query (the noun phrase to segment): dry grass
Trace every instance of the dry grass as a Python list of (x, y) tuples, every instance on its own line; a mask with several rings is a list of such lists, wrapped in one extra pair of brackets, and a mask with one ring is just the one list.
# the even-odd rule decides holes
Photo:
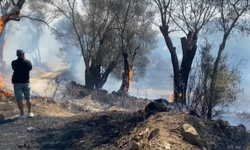
[[(40, 99), (33, 99), (32, 102), (32, 109), (35, 115), (39, 116), (43, 116), (60, 117), (70, 117), (75, 115), (68, 110), (66, 109), (62, 109), (60, 105), (52, 101), (45, 101), (44, 99)], [(15, 115), (19, 113), (18, 107), (17, 107), (16, 103), (13, 98), (12, 99), (8, 99), (8, 101), (2, 102), (0, 102), (0, 114), (4, 114), (7, 118), (11, 118), (15, 116)], [(24, 110), (27, 111), (27, 107), (25, 101), (23, 101), (24, 103)]]
[(59, 104), (55, 103), (48, 103), (47, 101), (47, 103), (39, 101), (34, 100), (34, 104), (33, 109), (35, 114), (40, 115), (55, 117), (71, 117), (75, 115), (76, 114), (74, 114), (70, 111), (66, 109), (61, 108)]

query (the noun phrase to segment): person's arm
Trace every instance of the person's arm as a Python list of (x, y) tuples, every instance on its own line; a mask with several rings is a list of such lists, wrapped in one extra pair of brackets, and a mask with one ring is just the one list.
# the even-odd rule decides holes
[(15, 65), (13, 60), (11, 64), (13, 70), (15, 71)]
[(27, 64), (28, 64), (28, 70), (31, 71), (32, 69), (32, 64), (29, 60)]

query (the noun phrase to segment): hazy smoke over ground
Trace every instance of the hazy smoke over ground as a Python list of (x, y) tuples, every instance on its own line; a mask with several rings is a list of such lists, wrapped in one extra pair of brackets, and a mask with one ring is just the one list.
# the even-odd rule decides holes
[[(164, 98), (169, 100), (172, 93), (172, 78), (169, 73), (172, 73), (172, 67), (169, 53), (166, 49), (163, 38), (159, 35), (158, 44), (158, 48), (154, 51), (152, 53), (150, 57), (151, 63), (147, 71), (146, 77), (137, 82), (132, 82), (132, 86), (130, 92), (132, 95), (145, 98)], [(79, 52), (75, 49), (69, 49), (66, 58), (69, 64), (70, 65), (65, 66), (60, 58), (56, 57), (62, 45), (56, 40), (49, 30), (45, 26), (44, 31), (39, 39), (38, 44), (41, 54), (42, 63), (48, 68), (51, 73), (59, 70), (68, 69), (68, 73), (65, 73), (65, 77), (69, 80), (73, 80), (81, 84), (84, 84), (84, 73), (85, 69), (83, 60)], [(21, 22), (11, 22), (7, 27), (7, 46), (4, 52), (4, 60), (6, 63), (6, 67), (9, 72), (12, 73), (10, 62), (16, 58), (16, 49), (22, 49), (27, 52), (26, 57), (34, 63), (31, 55), (34, 55), (34, 50), (36, 50), (33, 40), (35, 37), (31, 33), (30, 29), (34, 27), (29, 19), (21, 19)], [(244, 58), (245, 56), (249, 56), (250, 52), (248, 49), (250, 46), (249, 39), (240, 42), (235, 40), (229, 41), (226, 50), (229, 54), (233, 54), (234, 56), (231, 61), (235, 61)], [(234, 111), (232, 108), (236, 106), (238, 110), (249, 112), (249, 108), (250, 104), (249, 100), (250, 92), (250, 75), (247, 69), (243, 69), (243, 81), (242, 85), (245, 89), (245, 95), (239, 95), (239, 99), (244, 100), (234, 104), (229, 110)], [(116, 91), (120, 88), (121, 82), (111, 78), (110, 77), (104, 86), (109, 92)], [(47, 83), (38, 76), (35, 80), (42, 80), (36, 84), (40, 86), (33, 86), (34, 90), (36, 87), (38, 92), (43, 85), (45, 88)], [(227, 117), (231, 123), (242, 123), (242, 119), (237, 119), (240, 121), (234, 121), (235, 117)], [(179, 38), (172, 40), (176, 46), (178, 51), (180, 52)], [(211, 39), (215, 39), (217, 38), (211, 35)], [(6, 82), (10, 82), (9, 78)], [(12, 89), (12, 85), (8, 87)], [(33, 67), (36, 69), (37, 65)], [(250, 129), (249, 125), (247, 129)], [(179, 57), (181, 60), (181, 55)]]

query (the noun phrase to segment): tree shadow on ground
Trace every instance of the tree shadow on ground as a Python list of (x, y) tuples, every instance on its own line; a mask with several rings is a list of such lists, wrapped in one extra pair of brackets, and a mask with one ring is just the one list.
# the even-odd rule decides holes
[(128, 134), (134, 129), (139, 122), (143, 121), (143, 116), (133, 113), (125, 112), (105, 112), (99, 113), (90, 114), (87, 116), (79, 116), (75, 121), (66, 123), (62, 128), (58, 129), (54, 129), (53, 127), (37, 131), (38, 133), (44, 135), (34, 140), (39, 144), (41, 149), (61, 149), (59, 150), (68, 149), (72, 149), (91, 150), (102, 146), (115, 144), (113, 143), (123, 135)]

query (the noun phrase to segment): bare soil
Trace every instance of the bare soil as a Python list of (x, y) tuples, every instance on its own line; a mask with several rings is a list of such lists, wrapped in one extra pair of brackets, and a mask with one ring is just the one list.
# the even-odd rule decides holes
[[(179, 114), (174, 112), (160, 113), (145, 120), (142, 114), (132, 111), (129, 109), (125, 111), (119, 107), (111, 110), (105, 109), (98, 111), (92, 111), (83, 109), (73, 113), (68, 108), (66, 103), (57, 103), (51, 100), (45, 100), (41, 98), (34, 99), (33, 104), (33, 110), (36, 116), (34, 118), (20, 119), (18, 120), (12, 117), (19, 113), (13, 98), (6, 101), (0, 100), (0, 115), (3, 115), (5, 119), (0, 125), (0, 150), (10, 150), (27, 149), (38, 150), (43, 149), (78, 150), (88, 150), (101, 149), (106, 150), (119, 149), (131, 149), (132, 142), (138, 142), (138, 149), (152, 150), (156, 149), (191, 150), (201, 149), (222, 150), (241, 150), (248, 149), (248, 135), (243, 126), (235, 127), (231, 126), (225, 122), (221, 121), (211, 121), (205, 120), (184, 114)], [(181, 128), (184, 123), (188, 123), (194, 126), (198, 133), (201, 139), (201, 146), (195, 146), (185, 141), (181, 135)], [(152, 137), (151, 132), (158, 131), (156, 135)], [(114, 107), (115, 103), (111, 105)]]
[[(135, 141), (140, 145), (139, 149), (146, 150), (168, 149), (179, 150), (194, 150), (198, 149), (221, 150), (244, 150), (249, 149), (249, 136), (245, 129), (241, 126), (237, 127), (231, 126), (223, 121), (215, 121), (203, 120), (199, 118), (185, 114), (180, 114), (173, 112), (168, 112), (166, 113), (160, 113), (154, 116), (152, 116), (145, 121), (138, 124), (136, 128), (128, 135), (124, 136), (117, 141), (116, 140), (115, 146), (108, 147), (110, 148), (127, 149), (131, 148), (131, 143)], [(185, 141), (181, 133), (182, 126), (186, 123), (192, 125), (197, 131), (199, 135), (199, 141), (198, 145), (193, 145)], [(155, 135), (155, 137), (151, 138), (153, 131), (157, 131), (158, 129), (159, 133)]]
[(31, 149), (92, 149), (97, 148), (103, 145), (114, 143), (118, 138), (132, 130), (139, 122), (143, 120), (142, 116), (139, 116), (135, 113), (126, 111), (118, 112), (120, 111), (98, 112), (86, 112), (75, 114), (72, 113), (68, 110), (64, 109), (60, 104), (45, 102), (38, 100), (34, 100), (34, 105), (33, 110), (36, 116), (34, 118), (20, 119), (18, 120), (12, 117), (19, 113), (18, 112), (16, 105), (13, 101), (4, 102), (0, 102), (0, 115), (4, 115), (5, 121), (0, 124), (0, 150)]

